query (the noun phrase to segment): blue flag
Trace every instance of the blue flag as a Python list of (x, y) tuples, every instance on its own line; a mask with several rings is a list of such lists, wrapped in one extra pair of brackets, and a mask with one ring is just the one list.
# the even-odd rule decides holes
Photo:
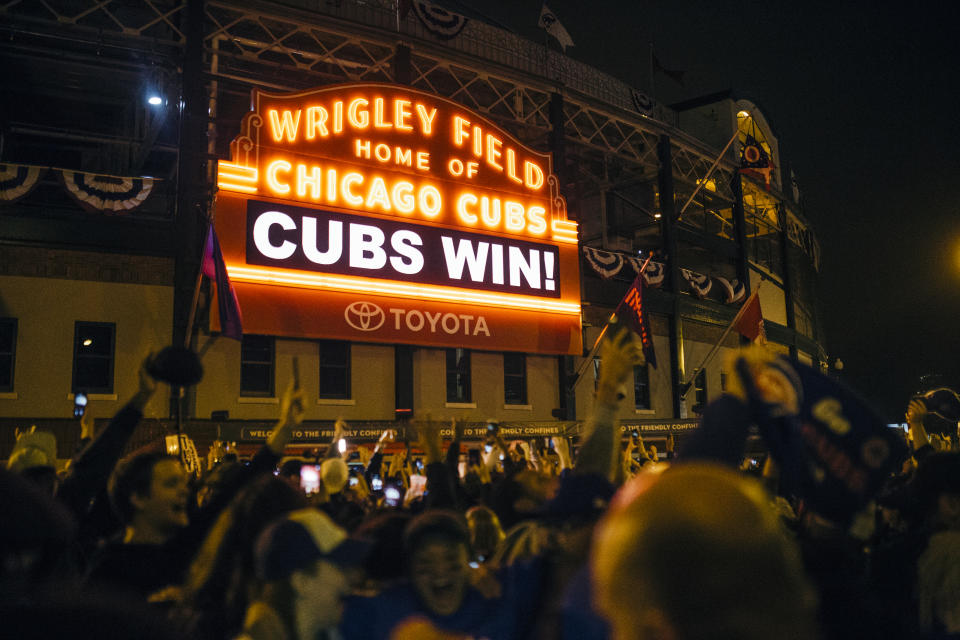
[(218, 239), (213, 224), (210, 224), (206, 242), (202, 266), (203, 274), (216, 283), (219, 318), (222, 335), (241, 341), (243, 331), (242, 326), (242, 315), (235, 291), (229, 279)]
[(780, 467), (782, 489), (803, 499), (812, 511), (844, 524), (875, 495), (887, 477), (900, 466), (907, 454), (906, 443), (853, 392), (816, 369), (780, 356), (767, 366), (767, 375), (782, 379), (781, 389), (792, 388), (795, 395), (795, 411), (784, 411), (784, 406), (765, 403), (759, 396), (745, 358), (738, 359), (735, 369), (750, 397), (750, 410), (772, 455)]

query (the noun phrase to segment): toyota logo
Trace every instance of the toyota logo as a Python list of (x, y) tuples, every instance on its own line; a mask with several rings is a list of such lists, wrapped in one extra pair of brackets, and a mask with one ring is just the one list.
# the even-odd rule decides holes
[(359, 301), (350, 304), (345, 310), (344, 315), (346, 322), (353, 328), (360, 331), (374, 331), (380, 328), (384, 323), (386, 318), (384, 311), (377, 305), (372, 303)]

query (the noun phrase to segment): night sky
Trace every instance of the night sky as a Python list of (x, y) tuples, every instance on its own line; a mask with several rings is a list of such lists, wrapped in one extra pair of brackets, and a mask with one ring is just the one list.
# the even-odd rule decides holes
[[(649, 93), (649, 42), (653, 43), (662, 66), (684, 71), (684, 87), (657, 73), (653, 97), (668, 104), (728, 89), (757, 104), (771, 123), (783, 154), (795, 171), (801, 189), (804, 213), (813, 225), (822, 246), (819, 309), (829, 360), (842, 359), (842, 377), (890, 421), (901, 421), (907, 402), (925, 374), (939, 374), (960, 389), (960, 118), (957, 87), (960, 50), (955, 30), (960, 11), (953, 3), (853, 3), (719, 2), (715, 0), (617, 1), (550, 0), (549, 5), (577, 45), (567, 50), (569, 56), (597, 67)], [(472, 7), (523, 36), (543, 42), (543, 31), (536, 27), (541, 4), (538, 0), (483, 2), (465, 0), (444, 3), (452, 9)]]

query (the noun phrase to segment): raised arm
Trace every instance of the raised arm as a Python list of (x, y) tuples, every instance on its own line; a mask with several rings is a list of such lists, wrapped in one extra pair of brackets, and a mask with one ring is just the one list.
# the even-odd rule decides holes
[(613, 481), (619, 459), (620, 437), (616, 415), (622, 398), (619, 390), (628, 378), (635, 365), (643, 362), (641, 344), (628, 329), (621, 329), (605, 342), (601, 351), (602, 362), (596, 398), (592, 414), (586, 425), (584, 437), (574, 467), (575, 474), (596, 473)]

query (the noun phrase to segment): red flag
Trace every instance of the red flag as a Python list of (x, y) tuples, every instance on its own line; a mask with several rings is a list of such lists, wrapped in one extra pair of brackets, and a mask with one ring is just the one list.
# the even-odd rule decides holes
[(640, 337), (645, 360), (655, 368), (657, 367), (656, 357), (653, 344), (653, 335), (650, 329), (648, 316), (643, 307), (643, 282), (641, 270), (615, 311), (616, 318), (624, 323)]
[(763, 318), (758, 294), (758, 290), (755, 290), (740, 309), (733, 323), (733, 328), (742, 335), (752, 341), (758, 340), (762, 343), (766, 342)]
[(233, 339), (242, 340), (242, 316), (235, 291), (229, 279), (217, 236), (212, 223), (207, 236), (202, 266), (203, 274), (213, 280), (217, 286), (217, 294), (219, 318), (222, 334)]

